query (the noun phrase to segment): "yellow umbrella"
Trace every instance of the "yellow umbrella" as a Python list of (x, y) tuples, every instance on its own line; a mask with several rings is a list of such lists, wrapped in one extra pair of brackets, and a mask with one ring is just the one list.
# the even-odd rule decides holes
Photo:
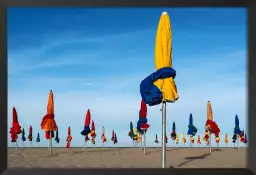
[[(159, 70), (163, 68), (172, 68), (172, 32), (171, 28), (170, 19), (167, 13), (163, 12), (160, 18), (157, 31), (155, 45), (155, 66), (157, 70)], [(162, 101), (162, 121), (162, 132), (165, 133), (166, 131), (166, 102), (174, 102), (178, 99), (177, 88), (174, 80), (173, 77), (163, 79), (159, 79), (154, 82), (154, 85), (161, 91), (163, 96)], [(166, 135), (162, 134), (162, 168), (166, 168), (166, 147), (165, 136)]]
[[(158, 70), (165, 67), (172, 67), (172, 32), (170, 23), (170, 19), (167, 13), (163, 12), (160, 18), (159, 22), (156, 36), (155, 49), (155, 64), (156, 70)], [(163, 95), (163, 101), (172, 102), (176, 101), (178, 99), (177, 88), (174, 80), (171, 76), (170, 78), (160, 79), (154, 82), (155, 87), (156, 86), (162, 91)]]

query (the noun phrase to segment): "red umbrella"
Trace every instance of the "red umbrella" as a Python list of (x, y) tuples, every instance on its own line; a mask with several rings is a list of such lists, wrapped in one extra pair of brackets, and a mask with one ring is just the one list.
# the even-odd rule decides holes
[(89, 126), (90, 124), (91, 117), (90, 110), (88, 109), (86, 114), (84, 126), (84, 130), (80, 133), (84, 136), (88, 135), (91, 131)]
[(68, 128), (68, 132), (67, 141), (66, 148), (70, 148), (70, 144), (72, 139), (71, 132), (71, 130), (69, 126)]
[(111, 142), (112, 140), (114, 143), (115, 139), (115, 134), (113, 129), (112, 134)]
[(19, 125), (17, 112), (15, 108), (13, 106), (13, 116), (12, 127), (10, 128), (11, 140), (12, 142), (16, 142), (18, 137), (18, 134), (22, 133), (21, 128), (21, 126)]
[(32, 126), (30, 125), (29, 131), (28, 140), (31, 142), (33, 138), (32, 135)]
[(96, 137), (95, 129), (95, 125), (93, 120), (92, 119), (91, 132), (91, 137), (94, 138)]

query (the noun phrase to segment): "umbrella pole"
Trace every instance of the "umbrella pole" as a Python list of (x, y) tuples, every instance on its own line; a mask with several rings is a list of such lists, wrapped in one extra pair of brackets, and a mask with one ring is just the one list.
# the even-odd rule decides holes
[(16, 151), (18, 148), (18, 144), (16, 139)]
[(146, 133), (144, 133), (144, 155), (146, 155)]
[(239, 151), (239, 144), (238, 133), (237, 136), (237, 148)]
[(190, 138), (190, 149), (192, 149), (192, 142)]
[(51, 133), (52, 135), (51, 130), (49, 136), (50, 136), (49, 141), (49, 154), (52, 155), (52, 137)]
[(140, 144), (142, 151), (143, 149), (142, 144), (143, 140), (141, 135), (141, 139)]
[(209, 144), (210, 152), (212, 152), (211, 145), (211, 133), (209, 131)]
[(166, 129), (166, 103), (164, 100), (162, 103), (162, 168), (166, 168), (166, 143), (165, 139)]
[(83, 152), (85, 150), (85, 146), (86, 142), (84, 140)]

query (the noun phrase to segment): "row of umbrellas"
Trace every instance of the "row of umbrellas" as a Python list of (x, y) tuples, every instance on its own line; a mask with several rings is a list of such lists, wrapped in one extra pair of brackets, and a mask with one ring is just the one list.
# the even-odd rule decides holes
[[(60, 140), (58, 136), (58, 128), (55, 120), (54, 119), (54, 102), (52, 89), (49, 94), (48, 101), (47, 109), (47, 113), (43, 118), (41, 124), (41, 129), (45, 131), (45, 138), (50, 141), (49, 142), (49, 151), (51, 155), (52, 153), (52, 138), (54, 138), (54, 132), (56, 132), (56, 135), (55, 140), (58, 144)], [(22, 142), (26, 141), (24, 127), (21, 131), (21, 127), (18, 121), (18, 117), (17, 112), (15, 108), (13, 108), (13, 117), (12, 126), (10, 129), (11, 138), (11, 142), (16, 143), (16, 150), (18, 147), (17, 143), (18, 135), (22, 133)], [(85, 119), (84, 130), (80, 133), (85, 137), (84, 141), (86, 144), (89, 139), (89, 133), (91, 137), (92, 144), (95, 145), (96, 132), (95, 131), (95, 125), (93, 119), (92, 121), (91, 128), (90, 126), (91, 116), (90, 111), (88, 108)], [(72, 128), (68, 127), (68, 135), (66, 140), (67, 144), (66, 143), (66, 148), (70, 148), (71, 143), (72, 139), (71, 133), (71, 129)], [(113, 129), (111, 141), (112, 140), (115, 145), (118, 142), (116, 134)], [(32, 132), (32, 126), (30, 126), (29, 131), (28, 140), (29, 140), (31, 144), (33, 139)], [(105, 134), (105, 129), (103, 126), (102, 130), (102, 134), (101, 137), (103, 141), (103, 144), (107, 141), (104, 132)], [(38, 132), (36, 141), (40, 143), (40, 136)]]
[[(172, 67), (172, 33), (169, 15), (165, 12), (163, 12), (160, 18), (156, 35), (155, 44), (155, 63), (156, 71), (145, 78), (140, 85), (140, 93), (142, 100), (136, 129), (139, 135), (135, 135), (133, 126), (130, 129), (129, 135), (132, 140), (136, 140), (144, 143), (144, 154), (146, 154), (146, 134), (149, 127), (147, 123), (147, 106), (145, 105), (152, 106), (162, 104), (161, 112), (162, 110), (162, 168), (166, 168), (166, 144), (167, 140), (166, 131), (166, 107), (167, 103), (175, 103), (179, 98), (176, 85), (174, 80), (176, 76), (176, 72)], [(54, 109), (53, 94), (51, 90), (48, 100), (47, 113), (43, 118), (41, 124), (41, 129), (45, 131), (45, 135), (49, 142), (50, 155), (52, 152), (52, 139), (54, 136), (54, 131), (57, 131), (57, 125), (54, 119)], [(217, 123), (213, 119), (213, 117), (210, 100), (207, 103), (207, 117), (205, 127), (205, 133), (203, 140), (209, 143), (210, 150), (211, 152), (211, 135), (214, 134), (216, 142), (220, 140), (219, 136), (220, 130)], [(88, 109), (86, 116), (84, 130), (80, 133), (85, 137), (85, 141), (89, 139), (88, 136), (90, 134), (92, 142), (95, 142), (96, 135), (95, 131), (95, 127), (92, 120), (92, 125), (90, 129), (90, 112)], [(17, 119), (14, 118), (11, 130), (11, 137), (13, 142), (17, 141), (18, 136), (22, 131)], [(188, 134), (192, 143), (193, 138), (197, 132), (197, 128), (193, 124), (192, 113), (189, 119)], [(243, 138), (242, 132), (239, 127), (239, 122), (237, 117), (234, 132), (233, 141), (238, 138), (245, 139), (245, 135)], [(171, 135), (171, 139), (177, 139), (177, 134), (174, 125)], [(69, 146), (72, 139), (71, 134), (68, 134), (67, 141), (67, 147)], [(115, 143), (117, 143), (117, 139), (115, 139), (115, 133), (111, 140)], [(106, 138), (102, 135), (103, 140)]]

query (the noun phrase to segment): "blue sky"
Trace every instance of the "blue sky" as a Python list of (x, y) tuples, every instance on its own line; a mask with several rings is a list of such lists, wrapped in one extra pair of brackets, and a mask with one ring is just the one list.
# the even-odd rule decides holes
[[(128, 137), (129, 121), (137, 122), (141, 97), (139, 91), (140, 82), (147, 76), (155, 71), (154, 60), (154, 48), (156, 32), (161, 13), (165, 11), (170, 15), (173, 35), (173, 68), (177, 71), (176, 82), (180, 98), (176, 103), (167, 105), (167, 131), (169, 138), (172, 128), (172, 121), (176, 122), (177, 133), (187, 132), (189, 114), (193, 113), (194, 123), (199, 130), (199, 135), (203, 136), (206, 117), (206, 104), (209, 99), (212, 103), (214, 118), (221, 130), (221, 141), (220, 145), (224, 145), (224, 134), (228, 132), (230, 143), (234, 126), (235, 113), (239, 116), (241, 129), (247, 130), (246, 124), (247, 112), (247, 78), (246, 74), (247, 52), (246, 44), (247, 28), (247, 12), (245, 8), (8, 8), (8, 132), (11, 125), (12, 106), (16, 107), (19, 117), (20, 124), (25, 128), (27, 136), (29, 126), (33, 125), (34, 139), (39, 131), (42, 139), (40, 145), (34, 141), (33, 146), (47, 146), (47, 142), (44, 138), (44, 133), (40, 128), (41, 119), (45, 115), (49, 89), (53, 90), (55, 98), (55, 113), (60, 132), (60, 146), (65, 146), (68, 126), (70, 126), (73, 138), (71, 146), (83, 146), (83, 138), (80, 133), (83, 128), (85, 113), (89, 107), (96, 126), (96, 146), (101, 146), (101, 127), (105, 126), (106, 134), (108, 141), (107, 146), (112, 146), (110, 139), (112, 130), (115, 129), (119, 142), (119, 146), (131, 146), (132, 142)], [(147, 135), (147, 144), (153, 147), (155, 134), (161, 135), (161, 118), (160, 105), (148, 108), (148, 122), (151, 126)], [(8, 146), (12, 145), (8, 134)], [(169, 142), (170, 147), (173, 142)]]

